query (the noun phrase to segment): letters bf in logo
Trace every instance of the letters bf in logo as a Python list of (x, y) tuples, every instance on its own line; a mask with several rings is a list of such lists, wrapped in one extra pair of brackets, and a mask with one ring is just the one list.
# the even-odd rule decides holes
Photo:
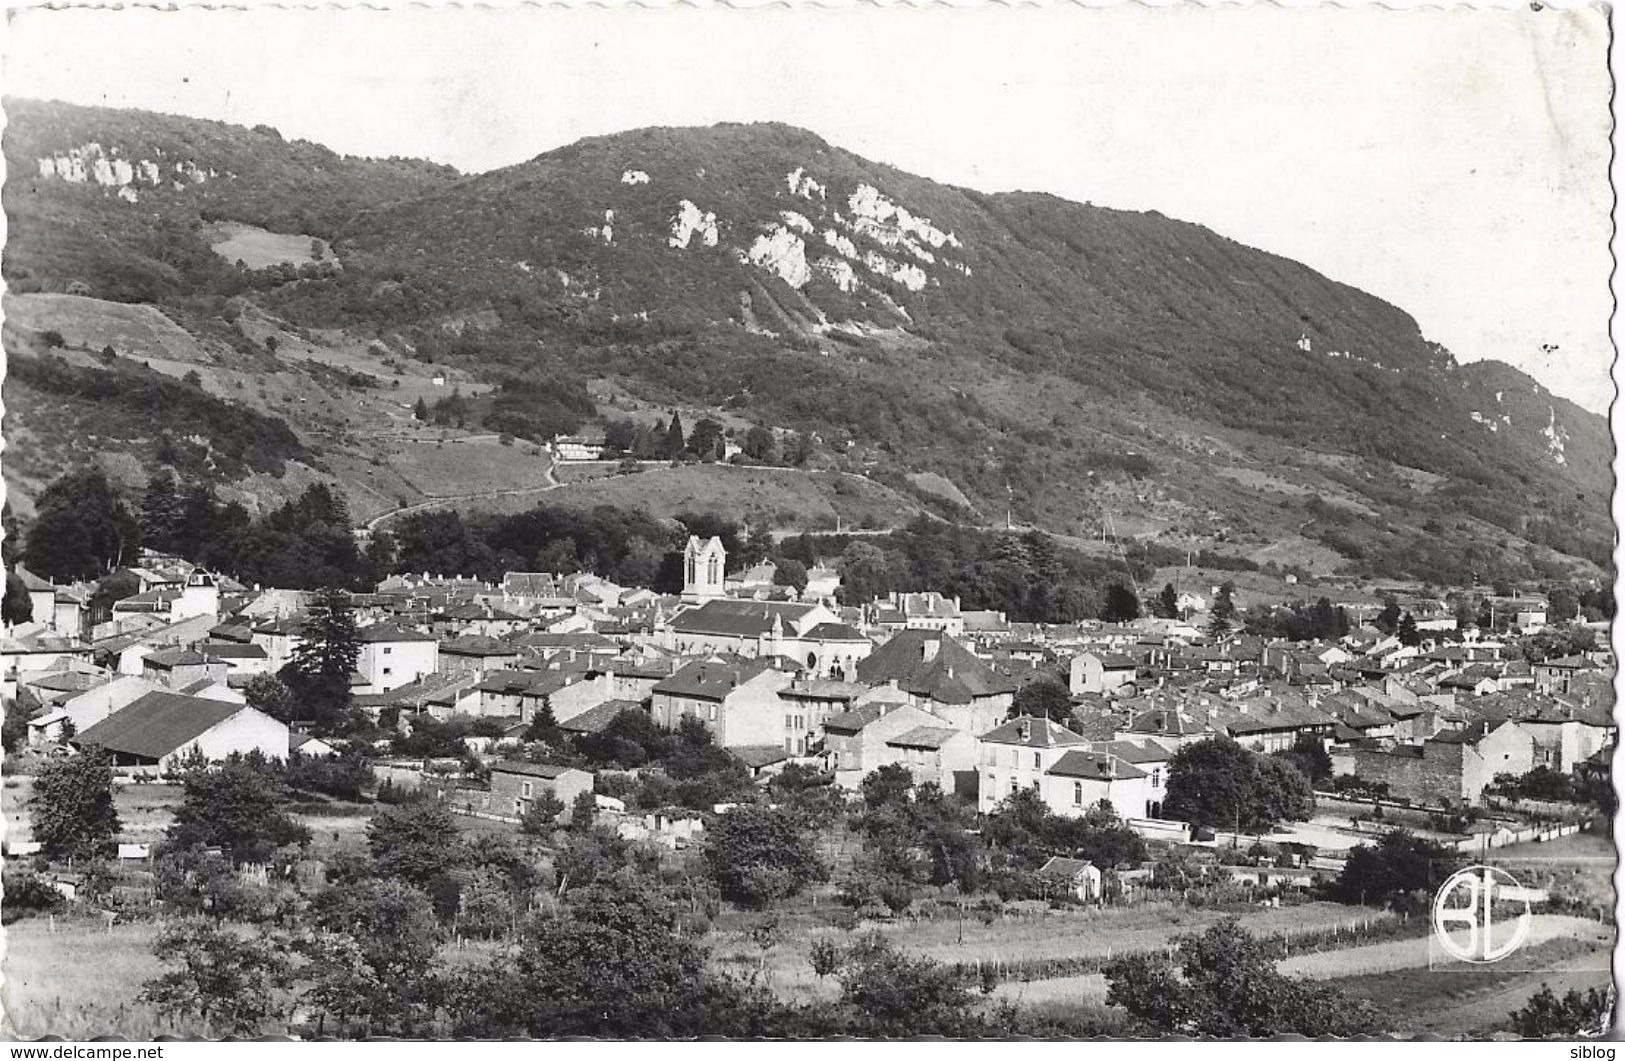
[(1432, 910), (1433, 933), (1438, 946), (1448, 955), (1461, 961), (1481, 964), (1499, 961), (1515, 951), (1524, 941), (1530, 928), (1529, 892), (1504, 870), (1492, 866), (1474, 865), (1458, 871), (1446, 880), (1436, 895)]

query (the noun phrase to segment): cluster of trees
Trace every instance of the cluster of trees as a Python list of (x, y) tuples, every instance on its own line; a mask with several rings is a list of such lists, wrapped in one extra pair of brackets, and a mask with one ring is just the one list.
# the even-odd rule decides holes
[(542, 506), (513, 515), (463, 515), (455, 511), (435, 511), (410, 514), (397, 522), (386, 546), (375, 539), (374, 550), (390, 549), (392, 570), (498, 579), (508, 570), (540, 570), (562, 573), (588, 571), (627, 585), (645, 585), (662, 592), (678, 592), (682, 585), (681, 549), (688, 536), (719, 537), (727, 550), (729, 571), (758, 562), (773, 553), (775, 546), (765, 527), (747, 531), (733, 520), (710, 511), (680, 511), (674, 521), (657, 519), (641, 511), (602, 504), (586, 511)]
[[(605, 777), (605, 794), (627, 799), (633, 805), (647, 809), (677, 806), (699, 810), (748, 795), (754, 790), (748, 772), (738, 760), (716, 745), (704, 724), (696, 718), (684, 718), (675, 732), (657, 727), (645, 711), (630, 708), (616, 716), (601, 732), (574, 736), (565, 749), (587, 769), (637, 770), (636, 780)], [(546, 752), (554, 761), (572, 761), (572, 756), (560, 756), (557, 742), (548, 744)]]
[(48, 485), (36, 501), (36, 516), (28, 530), (22, 553), (26, 566), (42, 577), (66, 581), (101, 578), (124, 564), (133, 563), (139, 555), (141, 531), (134, 512), (98, 468), (69, 471)]
[[(157, 858), (156, 875), (164, 902), (176, 912), (154, 946), (164, 969), (145, 986), (144, 998), (167, 1013), (202, 1019), (214, 1033), (252, 1034), (287, 1028), (300, 1013), (324, 1034), (679, 1037), (700, 1035), (798, 1037), (1008, 1034), (1019, 1029), (1013, 1010), (986, 1012), (956, 972), (929, 960), (904, 957), (876, 939), (819, 949), (813, 968), (841, 985), (833, 1002), (784, 1002), (754, 983), (720, 972), (707, 958), (704, 940), (724, 898), (755, 907), (793, 893), (827, 873), (793, 813), (758, 804), (738, 807), (713, 821), (699, 859), (684, 867), (627, 842), (593, 820), (589, 794), (563, 830), (545, 824), (517, 843), (488, 833), (465, 835), (438, 801), (418, 800), (381, 809), (368, 825), (366, 852), (344, 852), (326, 860), (326, 884), (274, 872), (267, 887), (244, 885), (233, 867), (264, 858), (291, 865), (304, 838), (288, 821), (272, 776), (257, 762), (239, 760), (189, 778), (181, 815)], [(506, 940), (509, 945), (483, 961), (448, 963), (442, 949), (452, 934)], [(538, 842), (552, 851), (551, 868), (539, 857)]]
[(606, 451), (640, 460), (694, 460), (714, 462), (726, 459), (728, 441), (736, 441), (741, 457), (755, 463), (801, 467), (807, 464), (815, 450), (814, 438), (808, 433), (790, 433), (782, 440), (772, 431), (760, 425), (753, 425), (740, 434), (709, 417), (701, 418), (686, 433), (679, 413), (674, 409), (669, 420), (659, 418), (651, 424), (642, 424), (628, 418), (613, 420), (606, 425), (604, 440)]
[(1227, 738), (1215, 737), (1182, 746), (1171, 761), (1164, 805), (1164, 816), (1215, 829), (1266, 830), (1285, 820), (1306, 820), (1313, 814), (1314, 798), (1309, 777), (1300, 769), (1295, 758), (1268, 756), (1247, 749)]
[[(244, 582), (303, 589), (327, 587), (368, 588), (380, 577), (378, 550), (363, 553), (357, 545), (346, 503), (325, 484), (313, 484), (292, 500), (256, 519), (239, 503), (219, 503), (209, 486), (197, 481), (183, 483), (167, 470), (154, 474), (134, 507), (96, 468), (66, 472), (40, 494), (35, 518), (27, 529), (21, 558), (36, 574), (60, 580), (101, 579), (136, 561), (143, 546), (180, 556), (214, 570), (228, 572)], [(132, 578), (107, 583), (104, 595), (114, 600), (136, 591)]]
[(1376, 904), (1409, 914), (1426, 911), (1438, 888), (1460, 865), (1460, 855), (1450, 848), (1402, 830), (1395, 830), (1383, 835), (1375, 845), (1363, 845), (1351, 849), (1342, 872), (1324, 888), (1328, 898), (1347, 904)]
[(450, 394), (431, 403), (420, 397), (414, 407), (413, 416), (418, 421), (444, 427), (466, 428), (470, 423), (478, 422), (488, 429), (509, 436), (545, 444), (560, 435), (573, 433), (596, 414), (596, 405), (580, 380), (561, 375), (540, 375), (533, 371), (527, 374), (503, 376), (491, 396), (471, 399), (455, 386)]
[[(864, 603), (893, 591), (937, 590), (948, 596), (959, 596), (963, 608), (1002, 610), (1014, 621), (1070, 622), (1103, 614), (1109, 586), (1122, 584), (1122, 563), (1087, 555), (1059, 544), (1038, 530), (1020, 533), (985, 531), (923, 517), (890, 534), (862, 537), (834, 534), (799, 535), (781, 542), (782, 554), (810, 564), (832, 559), (842, 574), (841, 601), (848, 604)], [(1134, 578), (1145, 578), (1150, 571), (1133, 570)]]
[(1618, 800), (1611, 779), (1605, 771), (1564, 773), (1542, 765), (1523, 775), (1498, 774), (1485, 791), (1489, 794), (1509, 798), (1596, 805), (1604, 815), (1611, 817)]
[(1353, 626), (1345, 608), (1333, 605), (1328, 597), (1321, 597), (1312, 605), (1301, 602), (1293, 602), (1280, 607), (1256, 606), (1245, 612), (1244, 624), (1248, 633), (1273, 639), (1282, 638), (1293, 641), (1336, 640), (1346, 636)]
[(956, 884), (964, 892), (981, 890), (986, 882), (985, 849), (972, 832), (975, 816), (963, 805), (944, 795), (936, 784), (915, 785), (906, 768), (890, 764), (869, 774), (862, 783), (862, 807), (853, 820), (854, 829), (863, 836), (863, 849), (839, 883), (841, 901), (859, 910), (884, 907), (897, 912), (910, 906), (916, 886)]
[(1051, 898), (1055, 886), (1038, 878), (1036, 872), (1053, 855), (1087, 860), (1104, 870), (1131, 867), (1147, 859), (1145, 840), (1123, 823), (1111, 806), (1102, 800), (1078, 818), (1058, 816), (1033, 791), (1025, 790), (1011, 794), (987, 817), (981, 836), (988, 848), (989, 887), (1003, 898)]

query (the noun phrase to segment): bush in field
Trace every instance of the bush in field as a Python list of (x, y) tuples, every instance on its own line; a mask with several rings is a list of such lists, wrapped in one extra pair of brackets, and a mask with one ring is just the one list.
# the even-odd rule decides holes
[(329, 970), (353, 978), (351, 988), (367, 985), (367, 991), (351, 999), (352, 1013), (364, 1015), (369, 1027), (408, 1034), (427, 1025), (439, 996), (440, 985), (437, 955), (442, 933), (428, 898), (422, 891), (399, 880), (377, 878), (331, 888), (318, 897), (311, 910), (316, 928), (355, 940), (357, 947), (352, 956), (359, 963), (348, 968)]
[(16, 867), (7, 867), (4, 871), (4, 901), (0, 908), (0, 923), (9, 924), (37, 912), (48, 912), (59, 908), (64, 902), (62, 895), (34, 872)]
[(363, 797), (363, 787), (370, 783), (373, 776), (371, 761), (365, 756), (347, 749), (343, 754), (327, 757), (313, 757), (294, 752), (289, 755), (283, 772), (288, 786), (296, 790), (322, 794), (350, 802), (360, 802)]
[(1137, 955), (1112, 961), (1104, 970), (1108, 985), (1107, 1004), (1123, 1008), (1150, 1033), (1208, 1035), (1228, 1038), (1297, 1034), (1311, 1036), (1343, 1036), (1381, 1031), (1383, 1021), (1369, 1003), (1349, 999), (1311, 981), (1285, 977), (1275, 968), (1275, 957), (1265, 943), (1242, 930), (1236, 919), (1228, 919), (1199, 934), (1181, 937), (1175, 941), (1175, 954)]
[(48, 761), (37, 774), (29, 804), (33, 835), (48, 856), (55, 858), (89, 858), (101, 852), (113, 843), (120, 829), (120, 822), (112, 797), (113, 768), (111, 756), (99, 750), (91, 750), (81, 755)]
[(1544, 983), (1540, 991), (1532, 996), (1527, 1005), (1512, 1014), (1511, 1022), (1517, 1033), (1525, 1039), (1571, 1039), (1605, 1034), (1611, 1025), (1613, 1005), (1612, 991), (1593, 988), (1583, 993), (1573, 988), (1560, 999)]
[(827, 869), (819, 859), (809, 839), (788, 814), (760, 807), (740, 806), (722, 815), (707, 829), (703, 857), (724, 898), (751, 907), (764, 907), (776, 900), (795, 894), (810, 883), (827, 879)]
[(418, 801), (385, 807), (370, 820), (367, 827), (369, 848), (381, 876), (397, 878), (423, 887), (460, 861), (461, 834), (449, 811), (437, 802)]
[(197, 1016), (225, 1033), (246, 1035), (264, 1031), (288, 1006), (292, 972), (291, 949), (283, 939), (208, 920), (188, 919), (172, 922), (160, 935), (153, 950), (160, 960), (178, 966), (147, 982), (141, 997), (165, 1013)]
[(1461, 857), (1456, 852), (1404, 830), (1395, 830), (1384, 835), (1375, 846), (1360, 846), (1352, 849), (1339, 876), (1326, 887), (1328, 896), (1341, 903), (1372, 903), (1388, 905), (1399, 911), (1417, 912), (1425, 908), (1435, 890), (1453, 872)]
[(285, 813), (286, 791), (274, 768), (257, 754), (248, 757), (234, 756), (217, 767), (193, 766), (184, 771), (183, 799), (166, 836), (177, 847), (194, 846), (221, 847), (234, 864), (266, 861), (277, 847), (308, 843), (311, 832)]

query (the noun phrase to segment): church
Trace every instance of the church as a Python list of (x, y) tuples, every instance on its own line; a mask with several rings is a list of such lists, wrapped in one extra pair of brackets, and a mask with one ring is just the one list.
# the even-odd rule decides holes
[(731, 599), (723, 595), (727, 552), (718, 537), (703, 541), (691, 536), (684, 550), (684, 607), (659, 633), (659, 643), (666, 649), (685, 655), (731, 653), (746, 657), (786, 657), (818, 677), (850, 678), (856, 671), (856, 665), (874, 650), (873, 642), (822, 604)]

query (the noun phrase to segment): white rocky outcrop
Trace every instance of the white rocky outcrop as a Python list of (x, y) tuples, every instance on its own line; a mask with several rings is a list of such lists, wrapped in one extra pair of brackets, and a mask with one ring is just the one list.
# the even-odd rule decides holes
[(677, 214), (671, 219), (671, 232), (668, 243), (671, 248), (688, 249), (696, 234), (705, 247), (715, 247), (718, 243), (717, 219), (714, 213), (701, 211), (699, 207), (685, 198), (679, 202)]
[(801, 237), (781, 226), (775, 226), (756, 238), (745, 257), (750, 263), (773, 273), (792, 287), (799, 289), (811, 279), (811, 272), (806, 256), (805, 244)]
[(824, 242), (830, 247), (847, 258), (855, 259), (859, 258), (859, 252), (851, 239), (831, 227), (823, 232)]
[(928, 278), (923, 269), (913, 263), (899, 263), (887, 258), (877, 252), (867, 251), (862, 256), (862, 262), (870, 271), (900, 284), (913, 292), (921, 291), (927, 284)]
[(1556, 464), (1566, 465), (1566, 455), (1565, 451), (1568, 438), (1567, 432), (1556, 424), (1555, 413), (1555, 407), (1549, 406), (1549, 424), (1541, 430), (1547, 441), (1547, 450)]
[(782, 222), (786, 227), (794, 230), (804, 235), (813, 235), (814, 227), (811, 221), (803, 214), (793, 211), (780, 211), (779, 216)]
[(854, 227), (860, 231), (873, 230), (886, 233), (886, 239), (893, 239), (917, 254), (926, 254), (917, 241), (939, 250), (945, 246), (960, 248), (962, 244), (953, 233), (940, 230), (929, 218), (915, 215), (904, 207), (890, 200), (872, 185), (860, 184), (849, 198), (847, 204), (854, 216)]
[(633, 170), (629, 169), (622, 172), (620, 183), (633, 186), (649, 183), (650, 177), (647, 172), (640, 170)]
[(818, 272), (830, 279), (841, 291), (849, 293), (855, 290), (859, 285), (857, 275), (850, 262), (840, 258), (824, 256), (819, 258), (813, 263)]
[[(92, 184), (115, 192), (121, 200), (133, 203), (139, 201), (138, 186), (157, 187), (165, 182), (164, 169), (157, 161), (142, 159), (133, 161), (122, 156), (117, 148), (105, 149), (98, 143), (93, 141), (36, 160), (40, 177), (78, 184)], [(189, 159), (169, 166), (174, 190), (182, 190), (218, 175), (214, 170), (204, 170)]]
[(804, 167), (799, 167), (786, 175), (786, 183), (790, 193), (810, 200), (815, 197), (821, 200), (826, 198), (826, 187), (805, 174)]
[(604, 210), (604, 223), (600, 226), (587, 226), (581, 230), (583, 235), (609, 246), (613, 241), (613, 234), (614, 210)]

